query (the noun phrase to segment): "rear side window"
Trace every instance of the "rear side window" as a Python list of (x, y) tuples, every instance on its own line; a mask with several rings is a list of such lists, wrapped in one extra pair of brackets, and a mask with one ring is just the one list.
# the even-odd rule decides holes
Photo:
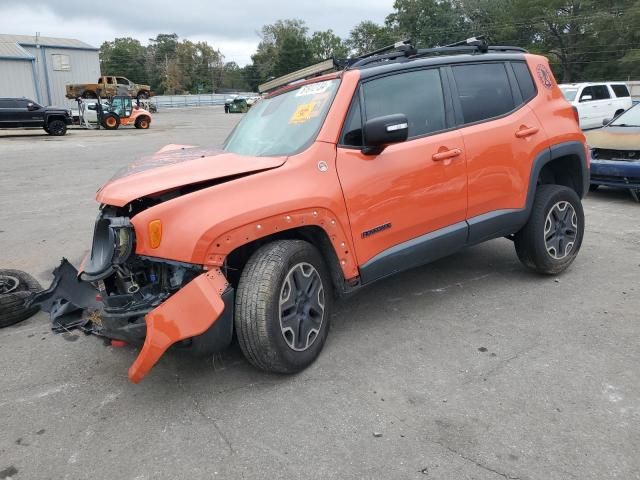
[(527, 102), (536, 96), (536, 88), (532, 78), (528, 67), (525, 63), (521, 62), (514, 62), (512, 64), (516, 78), (518, 84), (520, 89), (523, 100), (525, 103)]
[(10, 99), (6, 100), (1, 100), (0, 98), (0, 108), (17, 108), (17, 102), (14, 100)]
[(616, 97), (630, 97), (630, 94), (628, 89), (626, 85), (623, 85), (620, 84), (616, 85), (611, 85), (611, 87), (615, 93)]
[(505, 66), (501, 63), (489, 63), (485, 64), (465, 65), (452, 67), (454, 77), (463, 113), (464, 123), (472, 123), (500, 116), (513, 110), (515, 105)]
[(407, 116), (409, 127), (408, 138), (415, 137), (442, 130), (446, 128), (444, 98), (439, 69), (429, 69), (396, 74), (372, 80), (363, 84), (364, 107), (365, 119), (372, 119), (377, 117), (401, 113)]

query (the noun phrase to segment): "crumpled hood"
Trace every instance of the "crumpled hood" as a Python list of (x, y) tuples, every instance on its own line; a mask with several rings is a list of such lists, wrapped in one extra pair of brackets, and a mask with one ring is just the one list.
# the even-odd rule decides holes
[(276, 168), (284, 164), (287, 157), (254, 157), (242, 156), (217, 149), (203, 149), (192, 146), (171, 144), (164, 147), (150, 157), (143, 157), (117, 172), (109, 181), (98, 190), (96, 198), (101, 203), (116, 206), (123, 206), (135, 199), (175, 189), (180, 187), (233, 176)]
[(588, 146), (592, 148), (620, 150), (640, 150), (640, 127), (616, 127), (612, 126), (584, 132), (586, 137)]

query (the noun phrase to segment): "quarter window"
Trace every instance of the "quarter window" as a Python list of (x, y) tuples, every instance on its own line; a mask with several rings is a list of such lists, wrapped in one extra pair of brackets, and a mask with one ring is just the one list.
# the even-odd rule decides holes
[(611, 85), (611, 87), (615, 93), (616, 97), (630, 97), (630, 94), (628, 89), (626, 85), (623, 85), (620, 84), (616, 85)]
[(5, 109), (12, 108), (17, 108), (17, 102), (14, 100), (10, 99), (2, 100), (0, 98), (0, 108), (7, 108)]
[(485, 64), (465, 65), (452, 67), (454, 77), (463, 113), (464, 123), (472, 123), (500, 116), (513, 110), (515, 105), (505, 66), (501, 63), (489, 63)]
[(416, 137), (441, 130), (446, 129), (444, 98), (439, 69), (428, 69), (395, 74), (372, 80), (363, 84), (364, 108), (366, 120), (394, 114), (405, 114), (409, 124), (408, 138)]
[(536, 96), (536, 88), (532, 78), (528, 67), (525, 63), (521, 62), (514, 62), (512, 64), (516, 78), (518, 84), (520, 89), (523, 100), (525, 103), (532, 99), (532, 98)]
[(347, 117), (345, 124), (342, 138), (340, 143), (341, 145), (361, 147), (363, 145), (362, 130), (362, 123), (359, 93), (360, 92), (356, 91), (355, 98)]

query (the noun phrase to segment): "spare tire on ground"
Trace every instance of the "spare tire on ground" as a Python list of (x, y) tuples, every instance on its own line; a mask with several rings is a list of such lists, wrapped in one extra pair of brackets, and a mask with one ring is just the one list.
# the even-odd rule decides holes
[(31, 307), (27, 307), (27, 302), (35, 292), (42, 290), (40, 284), (30, 275), (20, 270), (0, 269), (0, 328), (6, 327), (12, 325), (28, 318), (37, 312), (39, 307), (35, 306)]

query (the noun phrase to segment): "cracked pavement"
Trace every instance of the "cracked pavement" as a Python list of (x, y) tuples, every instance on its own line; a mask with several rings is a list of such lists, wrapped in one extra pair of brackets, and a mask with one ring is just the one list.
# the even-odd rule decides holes
[[(236, 346), (212, 359), (196, 359), (167, 354), (139, 386), (127, 382), (127, 369), (137, 355), (135, 349), (105, 347), (100, 339), (77, 333), (61, 336), (50, 333), (46, 316), (41, 313), (18, 325), (0, 330), (0, 432), (0, 479), (160, 479), (189, 478), (426, 479), (640, 479), (640, 321), (640, 207), (625, 193), (602, 189), (585, 199), (587, 229), (582, 250), (571, 270), (557, 277), (537, 277), (522, 268), (508, 239), (495, 240), (378, 283), (337, 304), (328, 341), (316, 364), (294, 377), (265, 374), (249, 366)], [(216, 145), (240, 118), (216, 107), (158, 113), (150, 130), (71, 131), (67, 137), (54, 138), (35, 132), (0, 131), (0, 266), (30, 271), (45, 285), (63, 254), (76, 264), (89, 246), (96, 212), (95, 190), (120, 167), (169, 143)]]

